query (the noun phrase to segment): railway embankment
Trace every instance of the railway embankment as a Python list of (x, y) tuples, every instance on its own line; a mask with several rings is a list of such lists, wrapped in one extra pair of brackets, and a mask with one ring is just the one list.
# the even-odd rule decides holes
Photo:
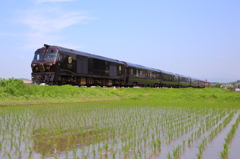
[(75, 87), (70, 85), (58, 86), (51, 86), (29, 85), (24, 84), (22, 80), (18, 79), (9, 79), (0, 81), (0, 106), (15, 105), (25, 105), (38, 104), (61, 103), (77, 102), (98, 101), (130, 100), (137, 101), (153, 101), (161, 105), (181, 105), (208, 104), (212, 105), (225, 104), (229, 104), (240, 105), (240, 94), (230, 92), (229, 90), (217, 88), (203, 88), (199, 89), (193, 88), (182, 88), (178, 89), (164, 88), (113, 88), (105, 89), (101, 87), (94, 87), (90, 88), (80, 87)]

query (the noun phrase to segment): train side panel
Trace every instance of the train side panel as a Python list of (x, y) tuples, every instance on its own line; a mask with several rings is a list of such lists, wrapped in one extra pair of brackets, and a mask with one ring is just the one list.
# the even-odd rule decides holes
[(143, 66), (126, 62), (120, 61), (113, 59), (70, 49), (58, 46), (51, 46), (45, 44), (44, 47), (36, 50), (31, 66), (32, 68), (32, 81), (36, 83), (44, 83), (56, 85), (70, 84), (75, 85), (96, 86), (94, 85), (105, 86), (139, 86), (162, 87), (198, 87), (202, 88), (206, 86), (206, 82), (200, 80), (177, 74)]

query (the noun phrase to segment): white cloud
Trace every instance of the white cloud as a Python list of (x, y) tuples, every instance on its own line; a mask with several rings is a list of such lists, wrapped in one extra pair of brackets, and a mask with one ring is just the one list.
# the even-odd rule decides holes
[[(25, 36), (27, 43), (22, 48), (26, 49), (30, 49), (37, 48), (45, 43), (51, 44), (55, 44), (59, 45), (63, 39), (65, 38), (60, 36), (61, 31), (62, 31), (66, 28), (79, 23), (86, 23), (86, 20), (92, 19), (94, 19), (86, 15), (86, 12), (72, 11), (68, 11), (59, 7), (47, 6), (43, 5), (45, 6), (36, 6), (38, 7), (33, 9), (27, 10), (19, 10), (18, 12), (20, 16), (18, 18), (17, 23), (20, 23), (25, 25), (30, 28), (28, 32), (24, 33), (27, 36)], [(57, 33), (58, 36), (54, 35)]]
[(75, 1), (73, 0), (37, 0), (34, 2), (38, 3), (49, 2), (62, 2), (71, 1)]
[(26, 39), (27, 43), (20, 48), (27, 49), (35, 49), (40, 47), (44, 45), (42, 44), (48, 44), (59, 43), (57, 42), (62, 40), (62, 38), (60, 37), (55, 35), (55, 36), (51, 34), (49, 35), (43, 32), (28, 32), (30, 33), (26, 33)]
[(84, 12), (76, 12), (72, 11), (68, 12), (66, 11), (62, 11), (57, 8), (51, 8), (49, 9), (45, 8), (43, 13), (42, 9), (38, 10), (33, 10), (21, 11), (22, 15), (22, 17), (20, 17), (19, 22), (25, 24), (31, 28), (33, 30), (40, 32), (55, 32), (65, 28), (72, 25), (82, 22), (87, 19), (91, 19), (90, 18), (86, 16)]
[(43, 44), (47, 44), (54, 45), (63, 46), (69, 48), (76, 49), (80, 49), (83, 47), (80, 45), (76, 45), (66, 42), (61, 42), (64, 41), (64, 38), (60, 36), (50, 34), (50, 35), (42, 33), (35, 33), (31, 32), (27, 34), (27, 39), (25, 39), (29, 42), (27, 43), (23, 46), (20, 48), (25, 49), (34, 50), (43, 46)]

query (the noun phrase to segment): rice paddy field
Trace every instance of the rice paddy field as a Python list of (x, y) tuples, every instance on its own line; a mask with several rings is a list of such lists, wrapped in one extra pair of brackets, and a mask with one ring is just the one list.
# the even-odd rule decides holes
[[(240, 93), (235, 93), (220, 89), (207, 88), (203, 89), (155, 89), (151, 88), (121, 89), (87, 88), (74, 88), (74, 91), (82, 90), (77, 102), (69, 102), (69, 96), (65, 102), (56, 103), (55, 99), (52, 104), (48, 103), (40, 104), (36, 102), (26, 104), (21, 102), (8, 105), (5, 100), (0, 108), (0, 158), (3, 159), (58, 159), (95, 159), (156, 159), (160, 158), (171, 159), (207, 159), (211, 158), (218, 159), (234, 159), (239, 158), (240, 154)], [(92, 97), (95, 92), (100, 94), (95, 96), (99, 99), (104, 99), (111, 98), (106, 101), (92, 101)], [(55, 87), (41, 87), (40, 89), (55, 89)], [(5, 93), (5, 96), (10, 99), (11, 95)], [(41, 93), (39, 95), (34, 98), (40, 97)]]
[(106, 102), (91, 102), (60, 104), (44, 105), (18, 106), (9, 106), (0, 108), (0, 158), (94, 158), (175, 158), (235, 158), (240, 155), (239, 149), (240, 145), (240, 129), (238, 128), (240, 120), (240, 111), (238, 106), (216, 106), (210, 105), (196, 106), (162, 106), (157, 104), (157, 102), (141, 101), (110, 101)]

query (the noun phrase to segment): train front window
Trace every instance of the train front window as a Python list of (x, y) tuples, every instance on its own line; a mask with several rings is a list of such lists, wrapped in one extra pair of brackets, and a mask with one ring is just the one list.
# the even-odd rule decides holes
[(44, 59), (45, 60), (56, 60), (57, 56), (57, 53), (46, 53)]
[(35, 53), (33, 60), (42, 60), (43, 53)]

